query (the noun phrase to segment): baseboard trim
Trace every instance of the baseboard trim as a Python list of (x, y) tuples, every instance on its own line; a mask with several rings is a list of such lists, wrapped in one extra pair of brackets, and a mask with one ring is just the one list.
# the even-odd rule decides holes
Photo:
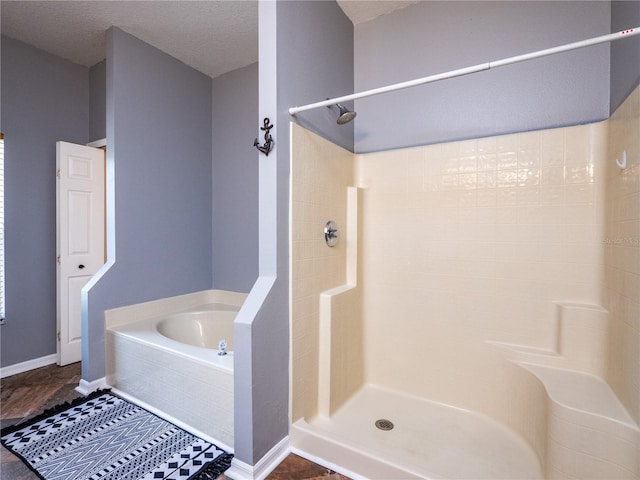
[(106, 382), (106, 377), (103, 377), (96, 380), (89, 382), (83, 379), (80, 380), (79, 385), (75, 389), (77, 392), (85, 396), (94, 391), (100, 389), (107, 388), (108, 386)]
[(230, 468), (223, 474), (233, 480), (264, 480), (287, 456), (290, 452), (289, 437), (285, 437), (268, 452), (253, 466), (234, 458)]
[(53, 364), (57, 364), (57, 353), (19, 363), (0, 368), (0, 379), (21, 373)]

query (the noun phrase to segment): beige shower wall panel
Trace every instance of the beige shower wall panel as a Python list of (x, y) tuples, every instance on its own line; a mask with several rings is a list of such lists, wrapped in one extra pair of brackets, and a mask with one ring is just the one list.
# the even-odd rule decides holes
[(327, 417), (332, 415), (363, 385), (364, 377), (364, 365), (362, 335), (361, 290), (357, 285), (339, 287), (323, 292), (320, 298), (320, 317), (319, 396), (318, 413)]
[[(608, 380), (625, 406), (636, 422), (640, 424), (640, 87), (638, 87), (613, 114), (609, 120), (609, 146), (607, 154), (606, 226), (604, 242), (606, 271), (604, 286), (605, 294), (605, 306), (610, 310), (611, 326), (609, 345), (609, 363)], [(614, 159), (622, 160), (622, 151), (626, 151), (627, 164), (625, 169), (619, 169)]]
[[(292, 420), (315, 415), (318, 405), (319, 305), (320, 292), (346, 284), (346, 245), (345, 238), (347, 223), (347, 187), (354, 185), (353, 172), (353, 154), (292, 123), (293, 152), (291, 169), (292, 215), (292, 240), (291, 244), (292, 266), (291, 299), (292, 373), (291, 380), (292, 402)], [(329, 219), (337, 223), (341, 237), (337, 245), (331, 249), (325, 243), (323, 229)]]
[[(421, 396), (459, 404), (461, 399), (484, 411), (491, 408), (491, 388), (505, 388), (498, 361), (483, 342), (493, 340), (552, 350), (558, 341), (554, 300), (601, 305), (601, 288), (604, 268), (602, 255), (604, 179), (603, 172), (606, 149), (606, 123), (487, 138), (356, 156), (357, 185), (363, 189), (362, 279), (367, 380)], [(411, 362), (399, 352), (411, 352)]]

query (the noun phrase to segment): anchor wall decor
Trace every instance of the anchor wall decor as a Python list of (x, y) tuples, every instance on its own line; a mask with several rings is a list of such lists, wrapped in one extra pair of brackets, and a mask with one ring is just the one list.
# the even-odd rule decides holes
[(267, 117), (265, 117), (263, 123), (264, 127), (260, 127), (261, 130), (265, 131), (264, 138), (265, 142), (263, 146), (260, 145), (257, 137), (254, 142), (254, 146), (267, 157), (273, 146), (273, 141), (272, 137), (269, 132), (274, 127), (270, 123), (270, 119)]

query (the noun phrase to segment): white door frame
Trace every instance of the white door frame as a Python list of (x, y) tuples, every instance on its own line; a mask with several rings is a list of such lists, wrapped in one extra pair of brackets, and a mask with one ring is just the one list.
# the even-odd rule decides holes
[(86, 146), (90, 147), (99, 148), (106, 148), (107, 144), (107, 142), (106, 138), (102, 138), (104, 139), (97, 140), (86, 144)]

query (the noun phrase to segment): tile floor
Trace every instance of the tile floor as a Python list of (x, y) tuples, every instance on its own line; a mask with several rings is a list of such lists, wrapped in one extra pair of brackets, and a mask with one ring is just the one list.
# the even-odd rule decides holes
[[(63, 367), (53, 365), (0, 379), (0, 425), (4, 427), (21, 422), (47, 409), (80, 396), (75, 390), (81, 377), (80, 363)], [(266, 479), (271, 480), (350, 480), (347, 478), (319, 465), (313, 463), (294, 454), (290, 454)], [(0, 478), (4, 480), (36, 480), (37, 476), (26, 467), (22, 462), (3, 447), (0, 447)], [(221, 475), (217, 480), (231, 480), (227, 476)]]

